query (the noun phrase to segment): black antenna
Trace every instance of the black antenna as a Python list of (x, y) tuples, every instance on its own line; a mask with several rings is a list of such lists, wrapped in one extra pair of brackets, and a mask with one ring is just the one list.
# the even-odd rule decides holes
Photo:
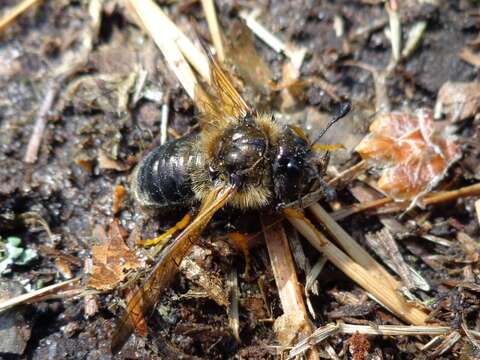
[(333, 117), (329, 122), (326, 127), (322, 130), (320, 134), (317, 138), (312, 144), (314, 144), (318, 142), (324, 135), (329, 129), (329, 128), (339, 120), (346, 116), (350, 111), (352, 106), (350, 102), (348, 101), (344, 101), (342, 102), (341, 102), (336, 111)]

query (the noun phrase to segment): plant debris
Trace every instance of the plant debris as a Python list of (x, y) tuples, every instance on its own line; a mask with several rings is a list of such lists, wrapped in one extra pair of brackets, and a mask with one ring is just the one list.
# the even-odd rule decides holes
[(412, 113), (396, 112), (379, 115), (370, 126), (370, 132), (355, 149), (364, 159), (369, 160), (376, 166), (384, 168), (378, 182), (378, 187), (389, 196), (397, 200), (408, 200), (425, 194), (436, 186), (444, 177), (446, 172), (451, 165), (461, 157), (461, 150), (459, 144), (450, 136), (435, 129), (432, 111), (421, 109)]
[(91, 275), (86, 286), (104, 291), (113, 289), (117, 285), (126, 277), (125, 271), (129, 270), (142, 268), (144, 265), (143, 261), (139, 259), (135, 253), (129, 249), (125, 242), (127, 234), (120, 224), (118, 220), (113, 220), (109, 227), (108, 234), (102, 239), (98, 239), (103, 243), (100, 245), (94, 245), (92, 248), (92, 261), (93, 263)]
[[(480, 110), (479, 83), (480, 49), (478, 1), (418, 1), (378, 0), (305, 2), (301, 0), (260, 2), (229, 0), (222, 1), (90, 0), (66, 1), (6, 0), (0, 7), (0, 263), (0, 357), (37, 359), (56, 358), (83, 359), (125, 358), (260, 359), (311, 357), (339, 359), (480, 359), (480, 280)], [(343, 144), (345, 149), (331, 152), (331, 162), (322, 178), (337, 194), (317, 204), (318, 193), (306, 198), (304, 216), (322, 233), (307, 232), (312, 244), (284, 220), (286, 242), (269, 239), (273, 249), (293, 250), (292, 265), (272, 264), (258, 215), (227, 210), (217, 214), (171, 284), (150, 317), (135, 308), (137, 334), (118, 355), (109, 355), (114, 324), (129, 297), (157, 260), (149, 250), (134, 248), (138, 239), (149, 239), (167, 231), (185, 213), (140, 211), (131, 199), (130, 176), (134, 164), (157, 145), (201, 131), (199, 113), (190, 98), (197, 86), (181, 73), (192, 62), (193, 74), (207, 83), (209, 74), (200, 41), (225, 60), (224, 66), (234, 74), (236, 87), (260, 111), (273, 112), (276, 121), (297, 126), (314, 141), (340, 102), (351, 100), (352, 112), (323, 136), (317, 144)], [(249, 234), (249, 264), (225, 237), (231, 230)], [(149, 3), (160, 8), (165, 27), (150, 10), (148, 27), (139, 24), (136, 8)], [(296, 289), (276, 286), (278, 273), (297, 279)], [(285, 314), (284, 302), (302, 311)], [(354, 151), (362, 139), (366, 156)]]

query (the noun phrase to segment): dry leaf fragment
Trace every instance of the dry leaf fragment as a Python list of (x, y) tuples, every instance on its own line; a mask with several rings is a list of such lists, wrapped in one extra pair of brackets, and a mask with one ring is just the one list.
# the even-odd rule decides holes
[(117, 160), (112, 159), (106, 152), (101, 149), (100, 149), (98, 153), (98, 162), (100, 169), (121, 171), (125, 171), (129, 169), (131, 167), (127, 164), (125, 164)]
[(144, 266), (143, 262), (136, 256), (134, 252), (130, 250), (124, 241), (127, 236), (127, 234), (120, 224), (118, 220), (114, 220), (110, 225), (108, 235), (103, 244), (92, 246), (92, 257), (93, 263), (92, 274), (88, 282), (88, 286), (100, 290), (111, 290), (120, 282), (125, 278), (124, 270), (136, 269)]
[(461, 156), (460, 147), (452, 137), (436, 131), (434, 125), (432, 111), (425, 109), (421, 109), (413, 113), (392, 112), (379, 115), (370, 126), (370, 132), (357, 147), (356, 151), (365, 159), (376, 161), (375, 165), (383, 165), (384, 169), (378, 183), (379, 188), (389, 196), (397, 200), (406, 200), (414, 198), (431, 190), (443, 177), (448, 168)]
[(476, 115), (480, 108), (480, 82), (446, 82), (439, 90), (435, 107), (435, 118), (440, 118), (442, 114), (445, 114), (450, 121), (454, 122), (463, 120)]

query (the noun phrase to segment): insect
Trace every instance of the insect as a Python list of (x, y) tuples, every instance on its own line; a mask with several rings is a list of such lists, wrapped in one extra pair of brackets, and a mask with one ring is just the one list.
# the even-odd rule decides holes
[[(196, 217), (162, 252), (155, 266), (141, 288), (135, 292), (128, 302), (127, 309), (117, 328), (112, 341), (112, 352), (118, 352), (144, 316), (154, 309), (159, 300), (161, 292), (173, 278), (181, 261), (215, 213), (227, 204), (241, 209), (281, 208), (284, 204), (296, 201), (309, 192), (316, 181), (320, 183), (325, 159), (318, 156), (307, 138), (300, 129), (277, 122), (272, 114), (257, 112), (247, 104), (233, 85), (230, 77), (213, 56), (209, 54), (213, 95), (199, 89), (196, 103), (202, 113), (201, 134), (187, 136), (158, 147), (149, 153), (139, 164), (133, 174), (132, 187), (134, 196), (141, 205), (167, 210), (183, 207), (191, 207), (201, 203)], [(337, 115), (330, 121), (329, 126), (346, 114), (350, 108), (348, 104), (342, 107)]]

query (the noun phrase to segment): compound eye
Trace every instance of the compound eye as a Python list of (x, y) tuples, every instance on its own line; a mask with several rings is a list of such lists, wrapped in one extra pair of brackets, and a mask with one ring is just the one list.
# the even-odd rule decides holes
[(290, 161), (287, 164), (286, 169), (287, 175), (293, 177), (293, 176), (297, 176), (299, 175), (301, 171), (299, 166), (297, 162), (295, 161)]

